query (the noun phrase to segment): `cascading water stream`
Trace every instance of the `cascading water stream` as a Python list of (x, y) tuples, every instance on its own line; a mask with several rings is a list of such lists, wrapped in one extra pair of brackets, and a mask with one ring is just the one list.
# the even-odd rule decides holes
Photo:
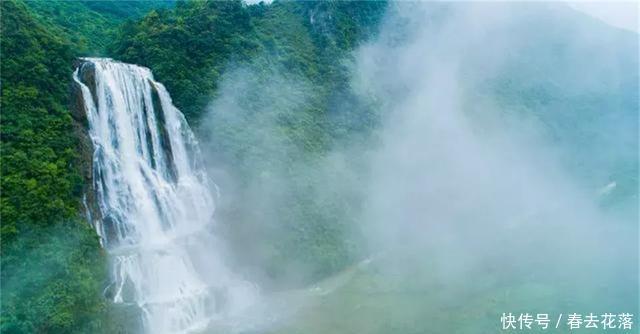
[(240, 307), (252, 290), (251, 286), (238, 279), (223, 265), (223, 261), (212, 246), (215, 242), (209, 228), (213, 222), (214, 200), (210, 190), (214, 189), (200, 163), (198, 147), (193, 134), (180, 111), (172, 104), (170, 96), (162, 85), (154, 80), (150, 69), (100, 58), (85, 58), (74, 74), (74, 80), (79, 85), (88, 122), (88, 132), (94, 147), (93, 160), (93, 185), (98, 213), (93, 222), (104, 246), (112, 257), (113, 301), (117, 303), (133, 303), (141, 309), (144, 330), (149, 333), (183, 333), (205, 327), (217, 315)]

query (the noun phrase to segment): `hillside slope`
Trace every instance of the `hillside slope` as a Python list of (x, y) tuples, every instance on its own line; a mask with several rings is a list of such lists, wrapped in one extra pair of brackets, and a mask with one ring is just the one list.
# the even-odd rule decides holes
[[(71, 117), (69, 88), (74, 58), (100, 46), (103, 42), (101, 32), (115, 28), (116, 19), (105, 20), (77, 2), (21, 1), (8, 0), (0, 2), (2, 13), (0, 50), (2, 59), (0, 73), (2, 88), (0, 102), (2, 127), (0, 132), (1, 198), (1, 250), (2, 318), (0, 332), (5, 333), (117, 333), (123, 318), (114, 318), (115, 313), (101, 293), (107, 283), (106, 258), (93, 229), (83, 218), (82, 195), (87, 186), (80, 167), (88, 165), (80, 154), (78, 127)], [(99, 3), (90, 3), (94, 8)], [(149, 3), (141, 7), (150, 8)]]

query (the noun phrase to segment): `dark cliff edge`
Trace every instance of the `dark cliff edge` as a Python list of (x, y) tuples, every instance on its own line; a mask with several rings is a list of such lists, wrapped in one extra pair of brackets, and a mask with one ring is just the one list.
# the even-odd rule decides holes
[[(84, 209), (82, 213), (85, 218), (91, 225), (95, 227), (95, 221), (101, 219), (101, 215), (94, 192), (93, 167), (93, 154), (94, 148), (88, 132), (89, 125), (87, 115), (87, 111), (85, 105), (81, 87), (73, 78), (70, 85), (70, 103), (69, 107), (73, 120), (74, 135), (78, 138), (78, 142), (79, 168), (83, 181), (83, 201)], [(95, 65), (82, 59), (76, 59), (73, 67), (79, 71), (78, 75), (80, 80), (89, 88), (95, 101), (97, 101), (95, 90)]]

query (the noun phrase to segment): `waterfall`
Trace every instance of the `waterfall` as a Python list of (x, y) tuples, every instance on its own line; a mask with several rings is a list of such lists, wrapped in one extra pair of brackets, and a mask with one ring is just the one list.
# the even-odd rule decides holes
[(211, 233), (215, 206), (212, 190), (217, 188), (208, 179), (200, 161), (198, 145), (183, 115), (172, 103), (170, 96), (162, 84), (155, 81), (150, 69), (101, 58), (85, 58), (74, 74), (74, 81), (79, 87), (93, 149), (92, 177), (96, 211), (92, 219), (103, 246), (110, 253), (113, 302), (137, 305), (141, 311), (143, 329), (149, 333), (184, 333), (205, 328), (215, 317), (242, 307), (243, 302), (252, 294), (252, 287), (236, 277), (225, 266), (221, 255), (215, 249), (215, 236)]

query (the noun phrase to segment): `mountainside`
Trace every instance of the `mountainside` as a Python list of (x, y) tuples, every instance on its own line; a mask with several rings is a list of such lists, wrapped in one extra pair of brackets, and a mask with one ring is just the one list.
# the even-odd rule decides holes
[[(375, 19), (383, 14), (384, 3), (348, 5), (341, 3), (288, 3), (247, 7), (239, 2), (178, 2), (176, 11), (157, 9), (139, 21), (129, 21), (152, 9), (171, 7), (173, 2), (126, 1), (120, 2), (102, 1), (10, 1), (2, 1), (2, 284), (3, 292), (2, 332), (112, 332), (127, 325), (113, 321), (110, 309), (100, 293), (106, 283), (106, 262), (93, 230), (83, 219), (82, 194), (87, 189), (82, 168), (87, 165), (77, 130), (81, 130), (71, 117), (69, 83), (75, 57), (87, 55), (107, 55), (149, 66), (167, 83), (179, 106), (196, 122), (203, 113), (220, 80), (220, 73), (229, 64), (243, 64), (254, 70), (264, 70), (273, 66), (325, 86), (307, 112), (312, 119), (338, 97), (329, 98), (329, 94), (341, 94), (333, 86), (347, 83), (347, 72), (330, 58), (348, 51), (362, 38), (375, 30)], [(290, 122), (296, 122), (301, 146), (317, 151), (329, 134), (314, 128), (327, 119), (309, 121), (290, 107), (286, 111)], [(241, 166), (245, 177), (252, 167), (253, 157), (237, 157), (237, 150), (244, 140), (223, 131), (215, 134), (218, 145), (230, 148), (221, 152), (226, 158)], [(324, 275), (344, 265), (346, 252), (340, 250), (338, 235), (329, 233), (326, 244), (320, 239), (315, 255), (323, 258), (322, 251), (332, 254), (323, 266)], [(269, 97), (253, 95), (253, 104), (262, 107), (271, 103)], [(256, 83), (271, 80), (273, 72), (262, 73)], [(313, 230), (304, 232), (307, 237), (317, 238), (321, 234)], [(318, 15), (320, 24), (309, 26), (312, 15)], [(288, 244), (278, 255), (282, 257), (292, 249)], [(296, 210), (298, 216), (308, 214), (303, 206)], [(288, 33), (280, 37), (272, 32), (281, 29)], [(251, 229), (263, 228), (249, 219)], [(363, 27), (350, 19), (359, 16)], [(275, 239), (265, 239), (262, 244), (274, 243)], [(327, 80), (329, 74), (342, 80)], [(56, 270), (43, 270), (53, 266)], [(325, 131), (333, 130), (325, 125)]]
[(153, 9), (168, 8), (174, 5), (174, 0), (155, 0), (145, 1), (135, 0), (103, 1), (79, 0), (75, 1), (53, 0), (30, 0), (24, 2), (38, 21), (42, 22), (58, 36), (67, 40), (74, 45), (76, 55), (98, 56), (105, 53), (105, 48), (111, 41), (118, 25), (127, 19), (137, 19)]
[[(321, 277), (343, 267), (361, 252), (354, 228), (359, 222), (365, 188), (367, 152), (376, 147), (376, 134), (384, 116), (378, 103), (388, 96), (372, 96), (356, 87), (353, 51), (375, 38), (380, 27), (393, 32), (386, 46), (390, 50), (403, 45), (418, 28), (393, 5), (381, 2), (275, 2), (270, 5), (243, 6), (240, 2), (178, 3), (175, 10), (152, 14), (135, 23), (124, 24), (111, 51), (116, 58), (150, 67), (171, 92), (176, 104), (195, 125), (212, 169), (225, 171), (215, 180), (222, 185), (223, 200), (217, 214), (229, 225), (231, 244), (244, 246), (236, 252), (261, 265), (267, 263), (265, 276), (286, 276), (287, 268), (307, 268), (309, 277)], [(576, 182), (593, 194), (609, 184), (616, 183), (613, 192), (600, 200), (604, 206), (637, 200), (637, 125), (638, 83), (636, 58), (626, 56), (638, 48), (634, 34), (612, 28), (562, 5), (510, 6), (519, 19), (496, 25), (493, 37), (476, 36), (490, 45), (467, 45), (464, 53), (452, 48), (454, 58), (460, 57), (461, 71), (470, 80), (461, 83), (470, 98), (463, 100), (465, 110), (481, 124), (488, 115), (481, 113), (490, 102), (507, 114), (491, 117), (526, 117), (557, 152), (564, 166), (572, 171)], [(434, 34), (443, 29), (438, 25), (464, 4), (430, 4), (414, 6), (431, 14), (423, 29)], [(375, 86), (375, 81), (393, 76), (397, 60), (390, 51), (378, 54), (378, 77), (367, 79)], [(388, 87), (388, 94), (396, 99), (408, 90), (403, 87)], [(445, 45), (456, 42), (435, 41)], [(252, 240), (252, 247), (242, 241)]]
[[(9, 0), (1, 2), (1, 73), (2, 91), (0, 101), (1, 116), (2, 178), (1, 187), (2, 245), (2, 311), (1, 332), (6, 333), (38, 333), (117, 332), (118, 321), (110, 315), (112, 311), (101, 293), (107, 283), (106, 260), (94, 230), (83, 218), (82, 194), (88, 186), (82, 176), (82, 169), (88, 163), (82, 160), (79, 136), (83, 129), (73, 122), (70, 110), (70, 75), (73, 70), (74, 58), (103, 42), (92, 38), (97, 36), (91, 30), (62, 25), (82, 22), (82, 17), (96, 29), (114, 29), (114, 21), (92, 21), (100, 17), (75, 2), (26, 2)], [(31, 8), (35, 8), (41, 14), (35, 14)]]
[[(604, 211), (638, 221), (638, 123), (639, 87), (638, 34), (619, 30), (558, 4), (516, 4), (500, 6), (486, 26), (473, 20), (463, 4), (428, 3), (400, 4), (384, 1), (279, 1), (249, 5), (242, 1), (89, 1), (3, 0), (0, 43), (1, 117), (1, 235), (2, 333), (135, 333), (139, 321), (131, 306), (109, 303), (108, 259), (86, 217), (91, 165), (86, 122), (78, 112), (71, 77), (78, 57), (102, 56), (152, 69), (155, 80), (162, 83), (193, 129), (205, 167), (220, 193), (213, 216), (218, 224), (210, 233), (218, 236), (228, 266), (268, 291), (304, 286), (330, 276), (377, 252), (376, 244), (367, 239), (371, 221), (382, 220), (384, 209), (399, 214), (381, 225), (403, 226), (406, 206), (422, 212), (427, 206), (418, 202), (431, 185), (395, 182), (395, 177), (405, 178), (402, 162), (421, 153), (425, 145), (407, 134), (413, 122), (393, 117), (404, 103), (454, 100), (473, 132), (498, 141), (491, 134), (521, 130), (515, 137), (541, 141), (572, 184)], [(459, 139), (434, 125), (430, 144), (435, 151)], [(388, 157), (381, 155), (396, 135), (411, 147)], [(407, 167), (412, 172), (446, 169), (439, 159)], [(376, 159), (392, 160), (380, 187), (373, 166)], [(437, 81), (419, 71), (425, 63), (443, 71)], [(454, 85), (460, 96), (421, 93), (418, 88), (431, 92)], [(315, 332), (327, 332), (326, 323), (308, 311)], [(343, 304), (343, 296), (331, 296), (332, 305), (362, 306), (358, 298)], [(362, 286), (381, 273), (357, 274)], [(468, 170), (463, 152), (455, 152), (460, 170)], [(356, 284), (347, 287), (369, 298), (374, 294)], [(451, 195), (441, 206), (455, 208), (460, 199)], [(461, 177), (452, 184), (477, 184), (452, 169)], [(379, 311), (377, 298), (364, 307), (374, 313)], [(431, 195), (440, 199), (450, 195), (436, 187)], [(411, 305), (411, 290), (397, 298)], [(416, 266), (415, 270), (427, 278), (433, 272)], [(387, 202), (387, 191), (402, 194)], [(386, 126), (400, 129), (393, 136), (386, 132)], [(489, 195), (473, 199), (482, 204)], [(307, 326), (304, 320), (291, 331)]]
[(78, 143), (68, 108), (68, 81), (74, 55), (71, 43), (49, 31), (49, 27), (38, 22), (21, 2), (2, 1), (2, 61), (1, 68), (2, 90), (1, 104), (2, 114), (2, 307), (2, 333), (67, 332), (96, 329), (107, 306), (100, 293), (105, 275), (105, 262), (93, 229), (80, 218), (82, 188), (77, 151)]
[[(336, 146), (370, 137), (379, 119), (370, 100), (358, 95), (350, 85), (352, 51), (374, 36), (387, 6), (387, 2), (278, 2), (248, 6), (239, 1), (214, 2), (179, 2), (173, 11), (154, 12), (137, 22), (125, 23), (111, 52), (117, 59), (150, 67), (160, 82), (165, 83), (175, 102), (192, 124), (196, 124), (202, 147), (212, 170), (225, 170), (227, 174), (216, 177), (223, 195), (218, 214), (236, 254), (259, 269), (254, 274), (278, 281), (307, 282), (330, 274), (342, 268), (358, 256), (357, 242), (349, 236), (357, 218), (360, 191), (349, 174), (354, 164), (363, 163), (363, 153), (342, 154), (332, 161), (328, 157)], [(332, 190), (331, 186), (338, 178), (354, 185), (350, 190), (345, 182)], [(286, 278), (292, 271), (297, 277)]]

